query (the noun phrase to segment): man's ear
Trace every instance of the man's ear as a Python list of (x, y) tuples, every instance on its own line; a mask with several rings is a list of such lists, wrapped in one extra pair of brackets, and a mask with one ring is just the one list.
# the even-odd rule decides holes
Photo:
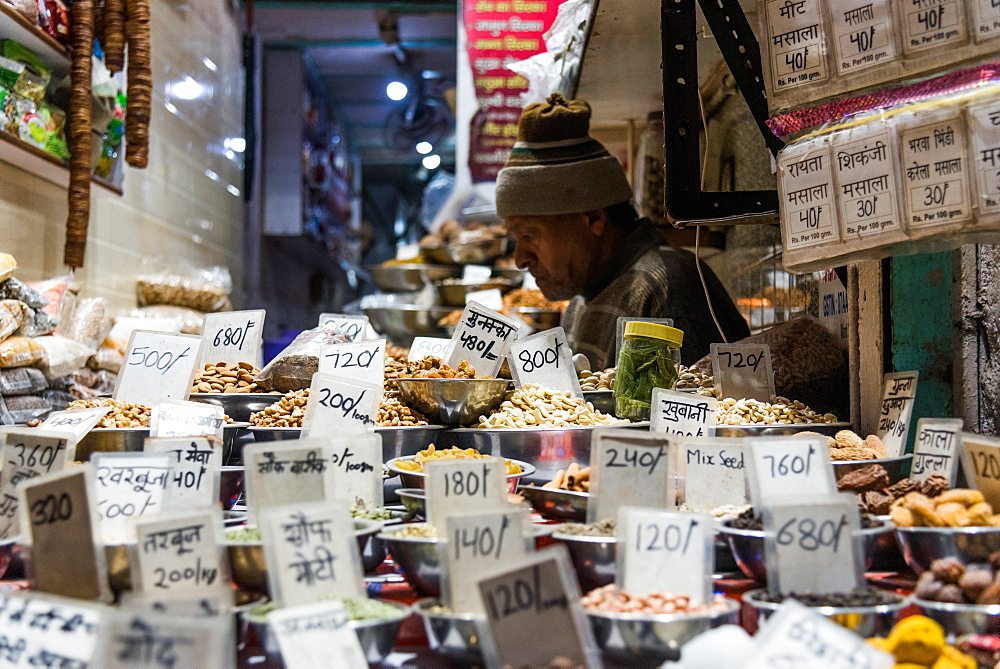
[(588, 220), (588, 224), (593, 235), (599, 237), (602, 235), (608, 224), (608, 215), (606, 209), (590, 210), (584, 214)]

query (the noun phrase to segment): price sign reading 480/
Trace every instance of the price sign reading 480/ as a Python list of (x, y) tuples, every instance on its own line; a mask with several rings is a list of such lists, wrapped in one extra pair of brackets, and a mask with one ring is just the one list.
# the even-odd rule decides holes
[(265, 313), (264, 309), (263, 310), (225, 312), (208, 314), (204, 317), (202, 363), (230, 363), (249, 362), (255, 364), (259, 361)]
[(509, 344), (516, 338), (518, 327), (515, 321), (472, 300), (467, 304), (452, 338), (444, 359), (445, 363), (455, 368), (463, 361), (467, 361), (476, 369), (477, 375), (494, 376), (500, 368)]

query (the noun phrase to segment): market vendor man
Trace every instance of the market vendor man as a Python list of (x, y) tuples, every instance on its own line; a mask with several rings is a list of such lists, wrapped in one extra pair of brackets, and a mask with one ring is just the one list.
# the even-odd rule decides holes
[[(714, 273), (702, 263), (703, 286), (694, 254), (670, 245), (649, 219), (639, 219), (631, 203), (632, 193), (621, 164), (600, 143), (589, 136), (590, 106), (583, 100), (568, 101), (556, 93), (545, 103), (530, 104), (521, 113), (517, 140), (510, 157), (497, 177), (496, 208), (516, 246), (516, 266), (530, 271), (547, 300), (572, 300), (561, 319), (574, 352), (587, 355), (595, 371), (614, 366), (618, 317), (673, 318), (673, 326), (684, 331), (681, 361), (688, 366), (708, 353), (711, 342), (736, 341), (749, 335), (748, 326)], [(711, 299), (715, 319), (706, 300)]]

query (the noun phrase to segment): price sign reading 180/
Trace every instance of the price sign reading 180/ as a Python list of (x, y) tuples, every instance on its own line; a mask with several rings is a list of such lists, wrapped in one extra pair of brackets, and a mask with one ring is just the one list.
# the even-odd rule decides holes
[(437, 460), (428, 462), (425, 467), (427, 479), (427, 521), (436, 525), (441, 523), (452, 510), (470, 511), (477, 510), (485, 511), (506, 507), (506, 463), (500, 458), (475, 459)]

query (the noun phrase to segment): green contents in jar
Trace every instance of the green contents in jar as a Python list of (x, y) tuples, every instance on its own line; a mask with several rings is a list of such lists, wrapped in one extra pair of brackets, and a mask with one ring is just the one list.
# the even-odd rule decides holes
[(679, 348), (683, 337), (683, 331), (663, 325), (634, 321), (626, 323), (623, 343), (618, 362), (615, 386), (616, 413), (619, 417), (634, 420), (649, 420), (653, 388), (673, 389), (678, 379)]

